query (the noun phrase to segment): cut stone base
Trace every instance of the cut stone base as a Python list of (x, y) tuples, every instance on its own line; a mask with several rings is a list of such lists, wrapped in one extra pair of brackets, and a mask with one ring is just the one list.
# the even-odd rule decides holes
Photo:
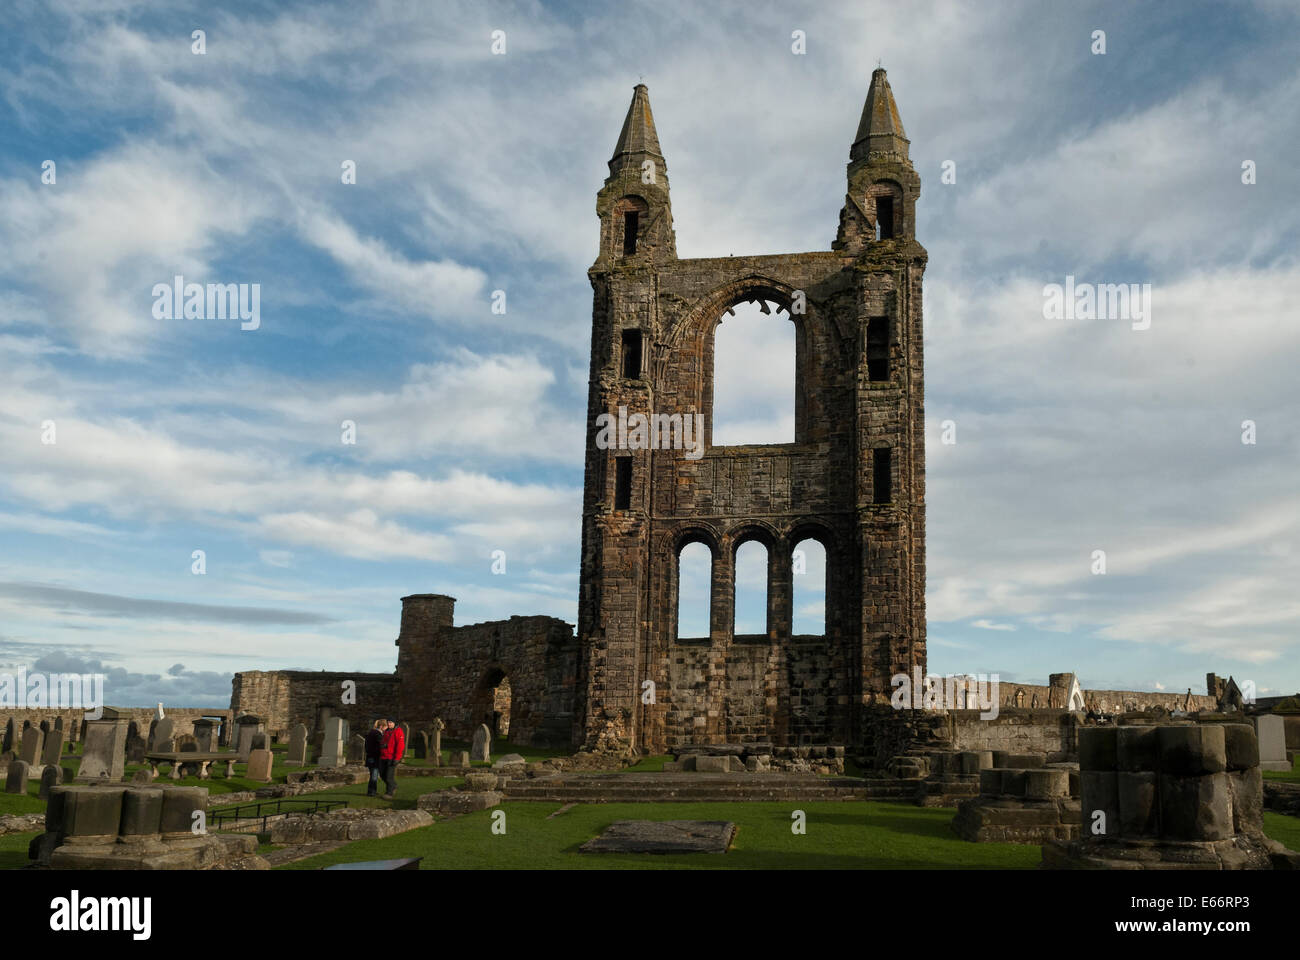
[(150, 840), (121, 843), (91, 844), (64, 843), (48, 853), (48, 866), (54, 869), (85, 870), (195, 870), (218, 869), (268, 869), (269, 865), (256, 855), (257, 838), (249, 835), (211, 835), (175, 840)]
[(444, 790), (422, 795), (417, 800), (417, 809), (442, 817), (457, 816), (495, 807), (500, 804), (504, 796), (501, 792), (493, 790)]
[(270, 839), (273, 844), (298, 844), (327, 841), (352, 841), (368, 839), (379, 839), (432, 824), (433, 820), (429, 813), (419, 810), (383, 810), (347, 808), (320, 814), (306, 815), (292, 815), (270, 825)]
[(726, 853), (735, 834), (735, 823), (722, 821), (661, 821), (630, 820), (614, 822), (599, 836), (581, 845), (580, 853), (638, 853), (661, 854), (688, 853)]
[(1081, 817), (1080, 805), (1078, 799), (1032, 800), (1018, 800), (981, 797), (961, 802), (951, 827), (962, 839), (973, 842), (1005, 842), (1037, 845), (1052, 841), (1065, 842), (1079, 838)]
[(1261, 835), (1240, 834), (1232, 838), (1216, 841), (1190, 841), (1176, 842), (1144, 839), (1124, 840), (1087, 837), (1065, 844), (1048, 842), (1043, 845), (1042, 867), (1048, 869), (1153, 870), (1193, 870), (1300, 869), (1300, 855)]

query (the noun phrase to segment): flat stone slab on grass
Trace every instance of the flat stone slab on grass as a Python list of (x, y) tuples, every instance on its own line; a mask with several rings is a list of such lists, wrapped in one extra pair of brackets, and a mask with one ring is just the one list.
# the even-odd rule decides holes
[(732, 821), (695, 821), (683, 820), (667, 821), (623, 820), (612, 823), (601, 835), (586, 842), (579, 849), (586, 853), (639, 853), (662, 854), (687, 853), (726, 853), (735, 834), (736, 826)]

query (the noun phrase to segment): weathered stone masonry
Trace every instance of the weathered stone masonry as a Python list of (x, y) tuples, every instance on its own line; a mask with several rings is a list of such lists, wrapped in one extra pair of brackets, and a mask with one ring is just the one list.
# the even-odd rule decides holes
[[(927, 255), (913, 235), (919, 180), (909, 161), (907, 140), (884, 71), (876, 70), (850, 156), (847, 195), (831, 252), (681, 260), (676, 256), (667, 171), (644, 86), (637, 87), (597, 203), (602, 246), (589, 274), (594, 294), (579, 614), (579, 741), (591, 748), (626, 744), (657, 752), (675, 744), (744, 741), (848, 743), (861, 737), (862, 706), (888, 698), (890, 676), (925, 664), (924, 475), (921, 283)], [(785, 308), (796, 327), (796, 438), (791, 444), (712, 447), (714, 331), (730, 306), (755, 299)], [(707, 450), (693, 462), (680, 450), (603, 450), (596, 445), (597, 417), (622, 407), (640, 413), (703, 415)], [(809, 536), (826, 547), (828, 574), (825, 637), (791, 636), (791, 550)], [(735, 637), (732, 628), (735, 550), (752, 538), (769, 549), (768, 631), (764, 637)], [(709, 637), (676, 637), (679, 551), (690, 542), (704, 543), (713, 555)], [(654, 683), (654, 703), (643, 702), (646, 680)]]

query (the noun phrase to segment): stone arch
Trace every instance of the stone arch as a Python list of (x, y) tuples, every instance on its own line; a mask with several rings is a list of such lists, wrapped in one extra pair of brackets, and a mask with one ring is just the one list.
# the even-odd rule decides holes
[(683, 551), (692, 544), (699, 544), (708, 549), (710, 557), (709, 596), (707, 616), (708, 627), (705, 637), (690, 637), (684, 639), (701, 640), (711, 637), (719, 610), (718, 584), (720, 561), (723, 555), (721, 538), (716, 531), (700, 525), (690, 524), (671, 532), (665, 539), (671, 547), (669, 571), (670, 609), (672, 613), (669, 619), (671, 641), (675, 643), (682, 639), (679, 635), (681, 612), (681, 562)]
[[(481, 671), (473, 692), (469, 717), (474, 730), (481, 722), (487, 725), (495, 737), (508, 735), (512, 692), (509, 679), (510, 671), (505, 664), (497, 661)], [(503, 693), (505, 700), (500, 699)]]

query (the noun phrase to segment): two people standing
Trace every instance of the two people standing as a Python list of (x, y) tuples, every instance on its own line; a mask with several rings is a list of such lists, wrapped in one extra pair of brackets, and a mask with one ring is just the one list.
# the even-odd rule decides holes
[(405, 735), (392, 719), (382, 718), (377, 720), (365, 740), (365, 763), (370, 772), (367, 796), (377, 796), (378, 781), (382, 776), (386, 787), (385, 799), (393, 799), (396, 791), (396, 768), (405, 755)]

